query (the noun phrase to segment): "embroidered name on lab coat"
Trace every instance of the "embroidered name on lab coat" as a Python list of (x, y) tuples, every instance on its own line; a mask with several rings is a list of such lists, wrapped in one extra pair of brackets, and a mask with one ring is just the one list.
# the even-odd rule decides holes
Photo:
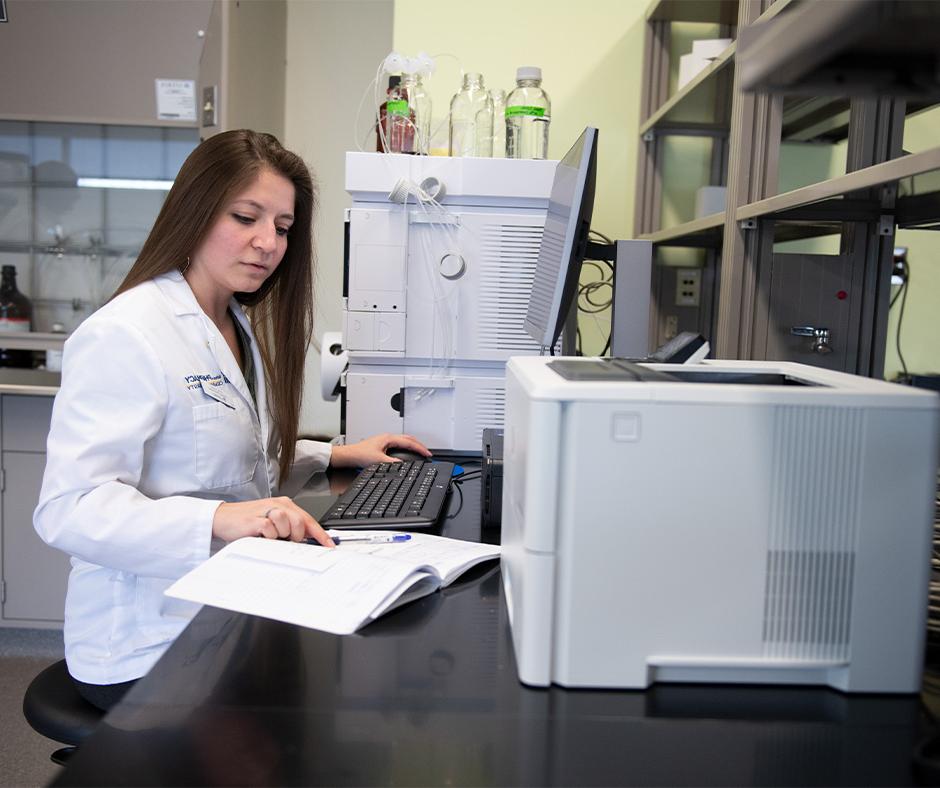
[(187, 385), (187, 390), (195, 390), (203, 387), (203, 383), (216, 387), (221, 386), (226, 383), (230, 383), (229, 379), (223, 374), (218, 373), (216, 374), (196, 374), (185, 376), (184, 381)]
[(189, 375), (184, 378), (188, 390), (193, 390), (200, 389), (208, 396), (212, 399), (230, 408), (236, 408), (236, 405), (231, 396), (223, 391), (222, 386), (231, 382), (224, 374), (205, 374)]

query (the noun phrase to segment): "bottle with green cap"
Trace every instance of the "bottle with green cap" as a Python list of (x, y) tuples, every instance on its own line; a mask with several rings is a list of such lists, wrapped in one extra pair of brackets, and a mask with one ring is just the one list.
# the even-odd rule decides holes
[(549, 97), (541, 87), (542, 77), (541, 68), (532, 66), (526, 66), (517, 68), (516, 77), (516, 88), (507, 96), (505, 108), (506, 140), (506, 158), (543, 159), (547, 157), (551, 104)]

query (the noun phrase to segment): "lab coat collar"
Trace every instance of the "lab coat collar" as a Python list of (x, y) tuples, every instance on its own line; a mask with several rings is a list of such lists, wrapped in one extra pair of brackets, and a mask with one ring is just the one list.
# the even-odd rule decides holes
[(196, 299), (194, 294), (182, 274), (177, 269), (156, 277), (155, 282), (172, 307), (175, 315), (179, 316), (197, 314), (204, 314)]
[(169, 302), (176, 316), (197, 315), (205, 326), (208, 346), (223, 373), (258, 417), (262, 433), (263, 445), (267, 446), (269, 437), (269, 421), (266, 400), (266, 387), (262, 361), (256, 339), (242, 305), (233, 297), (230, 302), (229, 307), (234, 317), (244, 329), (251, 341), (251, 351), (254, 363), (256, 402), (252, 398), (242, 372), (226, 341), (213, 322), (203, 311), (189, 285), (179, 271), (175, 270), (156, 277), (154, 281)]

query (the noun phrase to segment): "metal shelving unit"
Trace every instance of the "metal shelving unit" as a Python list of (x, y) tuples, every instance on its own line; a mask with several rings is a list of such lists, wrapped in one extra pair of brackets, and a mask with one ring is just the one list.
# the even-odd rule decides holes
[[(817, 95), (813, 88), (832, 76), (830, 49), (837, 48), (841, 79), (864, 88), (865, 80), (852, 72), (853, 46), (872, 47), (872, 19), (858, 22), (866, 13), (878, 20), (880, 37), (894, 43), (899, 37), (889, 24), (917, 13), (940, 14), (940, 2), (927, 11), (910, 8), (898, 15), (885, 0), (843, 0), (839, 3), (792, 3), (787, 0), (694, 3), (662, 0), (652, 3), (647, 20), (635, 221), (636, 234), (660, 246), (704, 249), (701, 306), (677, 321), (669, 298), (674, 289), (664, 265), (654, 277), (651, 335), (663, 340), (663, 327), (697, 330), (710, 337), (718, 358), (787, 358), (878, 377), (883, 369), (895, 227), (940, 228), (940, 147), (906, 156), (901, 148), (905, 117), (940, 103), (940, 98), (923, 89), (908, 97), (859, 95)], [(709, 184), (727, 186), (727, 211), (662, 228), (662, 138), (675, 134), (708, 135), (714, 140)], [(674, 22), (707, 22), (723, 25), (720, 34), (740, 33), (719, 59), (674, 96), (667, 96), (670, 26)], [(846, 141), (846, 174), (778, 195), (778, 163), (782, 141)], [(675, 119), (691, 97), (711, 83), (716, 83), (715, 123), (688, 123)], [(828, 321), (834, 339), (826, 356), (810, 355), (810, 346), (789, 335), (790, 325), (819, 325)], [(840, 253), (828, 255), (775, 251), (775, 243), (839, 234)], [(907, 75), (924, 73), (921, 62), (906, 64), (894, 53), (888, 70), (894, 76), (878, 84), (899, 85)], [(770, 88), (785, 78), (783, 90), (744, 91), (743, 76), (757, 73), (770, 78)], [(920, 43), (940, 40), (940, 25), (912, 38)], [(788, 58), (812, 50), (811, 68), (790, 64)], [(832, 29), (833, 20), (853, 21), (860, 29)], [(933, 53), (940, 65), (940, 46)], [(732, 4), (737, 16), (729, 22)]]
[(715, 23), (732, 25), (737, 22), (738, 6), (737, 0), (657, 0), (649, 6), (646, 16), (647, 22), (655, 22), (660, 21), (671, 22), (675, 21)]
[[(724, 215), (716, 214), (685, 222), (675, 227), (662, 228), (661, 211), (663, 187), (662, 171), (667, 138), (674, 136), (694, 136), (710, 138), (711, 144), (709, 183), (724, 186), (728, 166), (730, 113), (735, 45), (730, 46), (713, 62), (673, 96), (669, 96), (671, 25), (677, 22), (716, 24), (719, 37), (733, 38), (739, 11), (738, 0), (656, 0), (650, 5), (646, 18), (643, 87), (641, 97), (641, 139), (638, 155), (634, 231), (638, 237), (652, 240), (656, 247), (682, 247), (703, 249), (705, 260), (702, 306), (694, 310), (696, 319), (708, 323), (713, 322), (712, 299), (706, 295), (714, 290), (713, 275), (721, 249)], [(659, 308), (665, 294), (675, 291), (675, 269), (654, 265), (650, 331), (654, 346), (663, 338), (666, 317)], [(683, 118), (684, 110), (705, 90), (715, 92), (712, 116), (694, 123)], [(677, 323), (674, 330), (683, 330), (687, 325)]]
[(713, 214), (669, 228), (655, 232), (641, 235), (640, 239), (652, 241), (654, 245), (682, 247), (718, 249), (721, 245), (722, 231), (726, 214), (722, 212)]
[(901, 2), (886, 0), (840, 0), (836, 2), (812, 2), (800, 4), (789, 13), (770, 21), (766, 18), (758, 19), (740, 34), (741, 52), (738, 60), (742, 90), (767, 90), (808, 95), (831, 94), (877, 97), (887, 95), (913, 100), (936, 100), (940, 95), (940, 4), (929, 0), (908, 0)]
[(692, 123), (672, 120), (672, 116), (687, 103), (687, 99), (698, 91), (702, 85), (717, 78), (722, 70), (733, 62), (735, 47), (733, 42), (723, 53), (679, 91), (662, 104), (640, 127), (640, 134), (644, 137), (655, 133), (690, 134), (707, 134), (712, 131), (727, 135), (727, 118), (715, 123)]
[(92, 258), (111, 257), (136, 256), (140, 251), (139, 247), (106, 246), (98, 244), (92, 244), (81, 246), (51, 243), (6, 241), (0, 240), (0, 252), (64, 256), (75, 256)]
[[(865, 189), (884, 186), (896, 187), (899, 180), (940, 170), (940, 146), (918, 153), (904, 156), (877, 164), (834, 178), (738, 207), (734, 216), (739, 222), (755, 219), (784, 218), (796, 209), (815, 204), (830, 198), (841, 198), (845, 195)], [(833, 209), (832, 214), (839, 214), (840, 205), (830, 202), (827, 206)], [(846, 200), (844, 215), (853, 216), (851, 207)], [(894, 224), (894, 217), (891, 211), (890, 223)], [(877, 202), (869, 203), (877, 208)], [(879, 211), (877, 215), (888, 215)]]

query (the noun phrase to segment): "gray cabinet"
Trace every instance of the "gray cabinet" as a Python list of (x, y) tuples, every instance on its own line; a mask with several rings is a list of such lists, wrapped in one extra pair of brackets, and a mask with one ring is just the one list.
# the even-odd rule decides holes
[(0, 117), (12, 120), (195, 127), (194, 121), (157, 118), (155, 79), (196, 80), (205, 44), (205, 32), (213, 2), (209, 0), (188, 0), (184, 2), (138, 2), (130, 0), (103, 2), (73, 2), (69, 0), (46, 0), (42, 2), (9, 2), (9, 20), (0, 27), (0, 74), (21, 76), (6, 80), (0, 96)]
[(2, 626), (61, 627), (69, 567), (69, 556), (43, 543), (33, 529), (32, 516), (38, 499), (45, 463), (46, 439), (49, 428), (53, 398), (49, 396), (27, 396), (4, 394), (0, 399), (2, 430), (0, 441), (3, 476), (0, 528), (0, 552), (2, 556)]

